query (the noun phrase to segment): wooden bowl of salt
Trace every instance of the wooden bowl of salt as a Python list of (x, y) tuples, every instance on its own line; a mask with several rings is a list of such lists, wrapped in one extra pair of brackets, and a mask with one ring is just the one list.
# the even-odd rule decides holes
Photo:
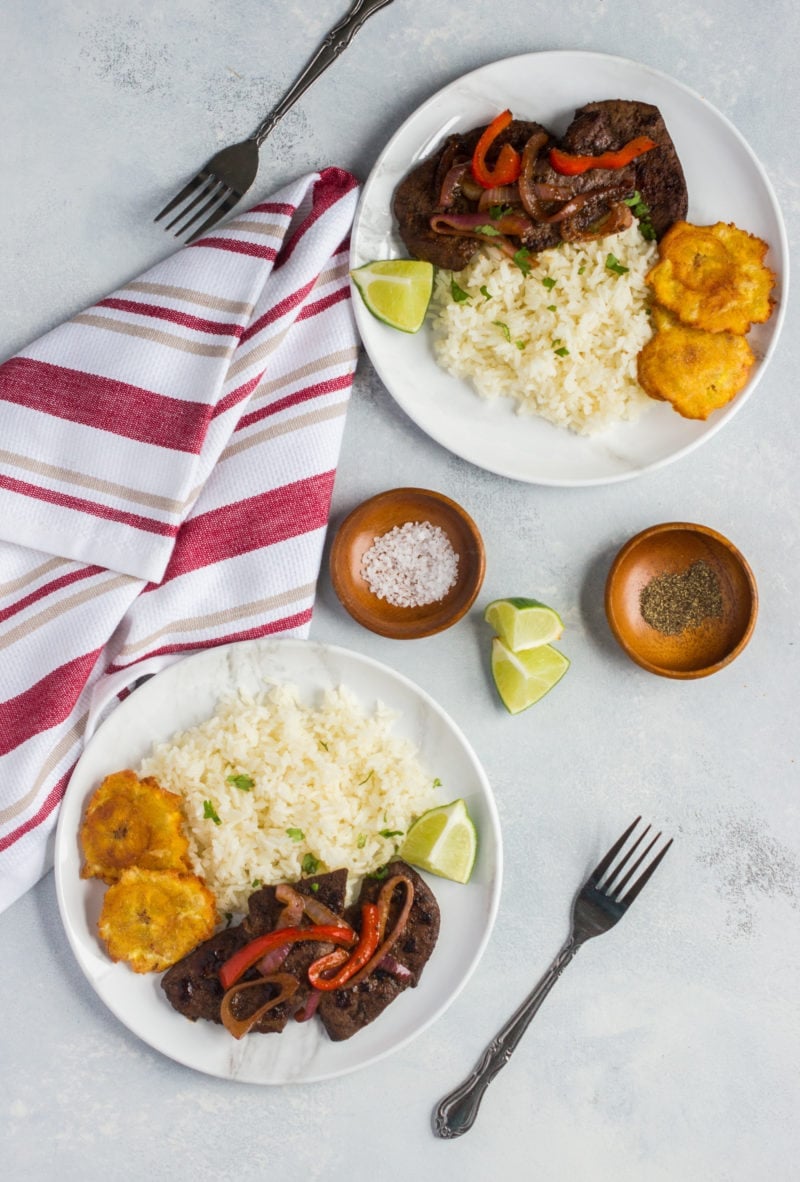
[(658, 675), (679, 679), (701, 678), (721, 670), (743, 651), (754, 630), (759, 605), (755, 578), (747, 560), (725, 536), (706, 526), (689, 523), (663, 523), (646, 529), (629, 540), (618, 553), (611, 566), (605, 587), (605, 607), (610, 629), (628, 656), (643, 668)]
[(333, 586), (342, 605), (359, 624), (380, 635), (396, 639), (414, 639), (438, 634), (460, 620), (474, 603), (485, 576), (485, 555), (483, 541), (475, 522), (459, 504), (440, 492), (416, 488), (397, 488), (377, 494), (354, 509), (343, 521), (334, 538), (330, 556), (330, 572)]

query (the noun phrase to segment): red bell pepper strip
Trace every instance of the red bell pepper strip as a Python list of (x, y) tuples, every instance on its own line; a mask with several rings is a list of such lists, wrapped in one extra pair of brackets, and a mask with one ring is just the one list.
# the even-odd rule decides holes
[(584, 155), (573, 155), (556, 148), (550, 149), (549, 158), (551, 166), (561, 175), (579, 175), (591, 169), (618, 169), (624, 167), (635, 159), (658, 146), (653, 140), (645, 136), (639, 136), (630, 141), (619, 150), (604, 152), (596, 156)]
[(362, 907), (361, 930), (358, 943), (349, 958), (332, 978), (321, 976), (322, 972), (331, 967), (332, 954), (313, 963), (308, 970), (309, 981), (313, 987), (322, 991), (332, 991), (341, 987), (370, 960), (378, 945), (380, 937), (380, 912), (377, 904), (365, 903)]
[(315, 940), (351, 947), (356, 941), (356, 933), (350, 928), (327, 925), (312, 925), (304, 928), (293, 927), (276, 930), (255, 938), (232, 955), (219, 969), (219, 980), (225, 991), (236, 983), (244, 973), (267, 953), (286, 944), (302, 941)]
[(502, 145), (497, 160), (491, 169), (486, 163), (486, 155), (497, 137), (512, 121), (511, 111), (506, 109), (485, 128), (474, 150), (471, 165), (473, 177), (482, 187), (489, 189), (512, 183), (518, 179), (521, 169), (521, 155), (508, 143)]

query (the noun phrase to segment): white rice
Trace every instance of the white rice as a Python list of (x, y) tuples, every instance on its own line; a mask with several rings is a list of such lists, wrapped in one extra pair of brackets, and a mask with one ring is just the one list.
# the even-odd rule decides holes
[[(581, 434), (594, 434), (622, 420), (634, 420), (651, 402), (636, 380), (636, 356), (651, 335), (645, 277), (657, 254), (656, 245), (644, 240), (636, 223), (625, 232), (599, 241), (564, 245), (530, 256), (531, 269), (527, 277), (514, 261), (496, 251), (478, 254), (462, 272), (437, 271), (432, 304), (435, 355), (439, 364), (457, 377), (471, 381), (479, 396), (490, 399), (505, 395), (516, 400), (518, 413), (539, 415), (553, 423)], [(469, 300), (455, 300), (450, 281), (469, 294)], [(628, 270), (622, 275), (606, 266), (610, 256)]]
[[(345, 687), (327, 693), (317, 707), (303, 704), (294, 686), (280, 684), (256, 699), (238, 696), (220, 703), (213, 717), (155, 747), (139, 768), (139, 775), (154, 776), (163, 787), (182, 795), (193, 864), (215, 894), (220, 912), (241, 912), (255, 885), (295, 880), (314, 870), (307, 859), (317, 859), (319, 872), (347, 867), (356, 880), (392, 858), (414, 818), (437, 803), (433, 777), (421, 766), (413, 743), (391, 732), (394, 715), (380, 704), (369, 715)], [(246, 790), (228, 781), (231, 776), (246, 776), (254, 783)], [(381, 833), (400, 831), (401, 836), (383, 837)]]

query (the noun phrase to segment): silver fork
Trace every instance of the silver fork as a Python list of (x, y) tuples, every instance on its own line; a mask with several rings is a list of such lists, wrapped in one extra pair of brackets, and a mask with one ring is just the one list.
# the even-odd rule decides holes
[(657, 833), (618, 882), (619, 875), (652, 828), (648, 824), (619, 862), (612, 869), (612, 865), (642, 818), (638, 816), (600, 862), (578, 893), (573, 906), (571, 931), (567, 940), (543, 977), (484, 1051), (477, 1065), (465, 1081), (438, 1104), (434, 1114), (434, 1130), (439, 1137), (448, 1138), (460, 1136), (472, 1127), (486, 1088), (511, 1057), (531, 1021), (563, 970), (586, 941), (607, 931), (617, 923), (653, 873), (672, 843), (671, 838), (652, 859), (632, 883), (634, 876), (653, 850), (662, 835)]
[(257, 174), (260, 147), (279, 121), (305, 92), (338, 57), (349, 44), (356, 33), (370, 16), (393, 0), (355, 0), (345, 17), (330, 30), (315, 54), (284, 96), (249, 137), (218, 152), (155, 218), (156, 223), (177, 209), (176, 216), (164, 227), (168, 232), (178, 221), (182, 223), (175, 232), (176, 237), (183, 236), (205, 213), (209, 215), (187, 240), (191, 242), (213, 226), (238, 203), (251, 186)]

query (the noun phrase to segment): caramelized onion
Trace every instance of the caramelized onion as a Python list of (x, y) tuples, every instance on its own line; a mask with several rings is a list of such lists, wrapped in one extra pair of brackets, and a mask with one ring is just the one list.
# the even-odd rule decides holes
[[(404, 931), (414, 898), (414, 886), (409, 877), (402, 874), (392, 876), (382, 887), (378, 898), (380, 942), (374, 954), (361, 970), (347, 981), (347, 988), (358, 984), (373, 972), (390, 952)], [(392, 898), (395, 888), (401, 884), (405, 886), (405, 900), (395, 923), (388, 936), (385, 935)]]
[(631, 209), (623, 202), (616, 202), (604, 216), (587, 227), (583, 228), (572, 226), (566, 221), (561, 230), (562, 237), (566, 242), (590, 241), (621, 232), (628, 228), (633, 222), (633, 215)]
[(502, 186), (490, 189), (482, 189), (478, 202), (478, 210), (487, 210), (494, 206), (512, 206), (520, 204), (519, 187), (515, 184)]
[(303, 897), (289, 885), (282, 882), (275, 887), (275, 896), (278, 901), (285, 904), (276, 923), (275, 928), (295, 927), (299, 925), (303, 910)]
[(294, 1014), (296, 1022), (305, 1022), (311, 1019), (317, 1011), (322, 994), (318, 989), (311, 989), (303, 1006)]
[(469, 162), (461, 162), (453, 165), (446, 173), (439, 193), (439, 206), (443, 209), (449, 208), (455, 199), (456, 193), (469, 169)]
[(526, 143), (522, 153), (520, 174), (517, 182), (520, 199), (523, 207), (533, 221), (540, 221), (541, 207), (537, 196), (534, 190), (534, 170), (539, 154), (549, 139), (548, 133), (543, 131), (532, 134)]
[[(290, 998), (299, 987), (299, 981), (289, 973), (275, 973), (251, 981), (239, 982), (226, 991), (222, 1000), (220, 1014), (223, 1026), (237, 1039), (241, 1038), (268, 1012)], [(257, 1009), (247, 1019), (237, 1019), (233, 1013), (232, 1004), (237, 995), (255, 987), (262, 987), (266, 985), (278, 985), (278, 993), (269, 1001)]]
[(337, 926), (352, 929), (351, 925), (340, 915), (317, 899), (310, 896), (301, 896), (302, 907), (308, 917), (314, 924)]

